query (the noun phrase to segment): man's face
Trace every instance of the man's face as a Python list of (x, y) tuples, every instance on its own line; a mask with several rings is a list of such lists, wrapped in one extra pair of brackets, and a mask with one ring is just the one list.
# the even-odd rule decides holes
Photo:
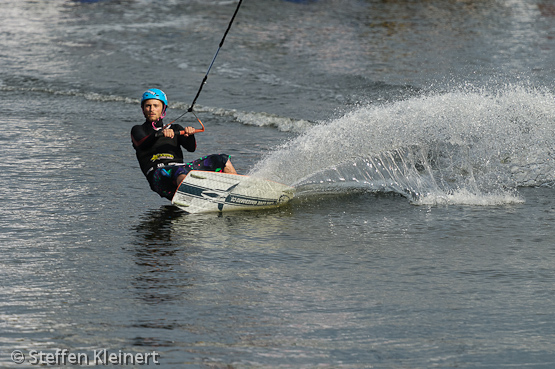
[(143, 107), (143, 113), (147, 121), (151, 123), (159, 120), (162, 114), (163, 108), (163, 104), (160, 100), (154, 99), (149, 99), (144, 102)]

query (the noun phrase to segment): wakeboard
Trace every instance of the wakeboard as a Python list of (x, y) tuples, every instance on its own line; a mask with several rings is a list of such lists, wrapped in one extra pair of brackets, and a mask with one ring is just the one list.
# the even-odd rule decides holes
[(194, 170), (189, 173), (179, 186), (171, 202), (188, 213), (200, 213), (263, 209), (281, 206), (291, 200), (294, 196), (294, 188), (283, 184), (259, 178), (241, 175), (216, 172)]

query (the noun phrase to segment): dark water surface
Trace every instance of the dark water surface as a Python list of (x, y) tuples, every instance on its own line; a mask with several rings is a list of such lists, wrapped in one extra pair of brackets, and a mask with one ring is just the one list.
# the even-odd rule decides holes
[[(555, 368), (555, 241), (554, 94), (555, 6), (546, 1), (397, 1), (327, 0), (311, 1), (245, 0), (198, 102), (197, 111), (208, 129), (198, 136), (196, 157), (215, 152), (231, 153), (237, 170), (296, 186), (299, 196), (286, 207), (265, 211), (189, 216), (154, 194), (140, 172), (129, 137), (130, 127), (142, 121), (138, 98), (148, 87), (162, 87), (170, 96), (169, 119), (182, 115), (194, 96), (238, 2), (234, 1), (148, 1), (144, 0), (54, 1), (8, 0), (1, 2), (0, 96), (3, 101), (0, 137), (0, 281), (0, 367), (36, 367), (37, 351), (55, 357), (56, 351), (87, 355), (87, 364), (103, 366), (96, 353), (144, 355), (156, 351), (160, 368)], [(26, 356), (23, 364), (16, 364), (14, 349)], [(180, 124), (195, 124), (188, 114)], [(63, 367), (60, 356), (49, 364)], [(145, 367), (136, 361), (125, 367)]]

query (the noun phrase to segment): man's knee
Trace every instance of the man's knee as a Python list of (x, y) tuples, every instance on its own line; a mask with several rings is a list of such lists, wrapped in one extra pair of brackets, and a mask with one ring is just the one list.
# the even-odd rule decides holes
[(232, 164), (230, 159), (228, 159), (223, 170), (224, 173), (234, 174), (238, 174), (237, 173), (235, 169)]

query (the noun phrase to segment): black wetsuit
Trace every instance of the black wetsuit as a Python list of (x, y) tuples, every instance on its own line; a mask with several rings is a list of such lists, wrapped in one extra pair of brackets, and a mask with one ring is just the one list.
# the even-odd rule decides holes
[[(175, 135), (174, 138), (163, 137), (156, 137), (156, 132), (151, 123), (146, 122), (141, 125), (137, 125), (132, 128), (131, 133), (132, 141), (141, 170), (148, 180), (151, 187), (155, 192), (160, 192), (155, 189), (153, 178), (154, 171), (159, 168), (163, 168), (168, 166), (184, 164), (183, 153), (181, 147), (185, 148), (188, 152), (194, 152), (196, 148), (196, 141), (194, 135), (188, 136)], [(185, 129), (179, 124), (172, 124), (171, 128), (175, 131), (181, 131)], [(159, 120), (156, 124), (157, 127), (163, 127), (163, 121)]]

